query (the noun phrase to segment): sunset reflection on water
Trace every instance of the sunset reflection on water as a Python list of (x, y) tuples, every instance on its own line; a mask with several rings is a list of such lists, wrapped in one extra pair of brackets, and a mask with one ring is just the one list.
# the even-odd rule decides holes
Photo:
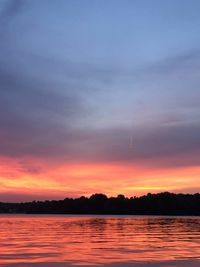
[(0, 266), (15, 266), (19, 267), (38, 266), (43, 267), (48, 266), (53, 267), (61, 266), (65, 267), (74, 265), (93, 266), (101, 265), (106, 266), (171, 266), (200, 266), (200, 218), (190, 217), (186, 218), (182, 217), (145, 217), (123, 216), (62, 216), (40, 215), (0, 215)]

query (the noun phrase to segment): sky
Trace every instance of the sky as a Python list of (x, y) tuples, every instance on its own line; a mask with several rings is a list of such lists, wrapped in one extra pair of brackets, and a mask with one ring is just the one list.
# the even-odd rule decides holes
[(104, 193), (111, 197), (122, 193), (129, 197), (164, 191), (190, 193), (200, 192), (200, 29), (200, 0), (100, 0), (44, 0), (40, 1), (22, 0), (0, 0), (0, 201), (24, 201), (54, 199), (61, 199), (68, 197), (88, 196), (94, 193)]

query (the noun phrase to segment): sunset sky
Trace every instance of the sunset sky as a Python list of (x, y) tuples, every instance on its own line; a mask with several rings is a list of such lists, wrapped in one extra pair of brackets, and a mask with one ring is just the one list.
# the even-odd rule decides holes
[(104, 193), (110, 196), (121, 194), (132, 196), (164, 191), (194, 193), (200, 190), (200, 0), (100, 0), (44, 0), (40, 1), (22, 0), (0, 0), (0, 201), (19, 201), (53, 199), (62, 199), (66, 197), (88, 196), (94, 193)]

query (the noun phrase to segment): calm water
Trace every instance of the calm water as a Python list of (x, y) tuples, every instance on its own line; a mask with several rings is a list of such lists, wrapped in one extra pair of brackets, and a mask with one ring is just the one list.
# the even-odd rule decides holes
[(200, 218), (190, 217), (191, 218), (177, 217), (142, 217), (120, 216), (52, 216), (4, 215), (0, 215), (0, 267), (6, 266), (13, 267), (60, 267), (75, 266), (79, 265), (84, 266), (146, 266), (156, 267), (161, 266), (169, 267), (176, 266), (200, 267)]

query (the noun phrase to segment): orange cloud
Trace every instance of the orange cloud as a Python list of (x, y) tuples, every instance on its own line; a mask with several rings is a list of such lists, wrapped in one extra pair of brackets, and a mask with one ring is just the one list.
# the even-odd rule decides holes
[[(23, 200), (24, 195), (30, 195), (32, 199), (44, 199), (63, 198), (70, 196), (90, 195), (96, 192), (101, 192), (111, 196), (122, 193), (128, 196), (141, 195), (150, 192), (171, 191), (190, 192), (200, 191), (196, 186), (199, 182), (200, 167), (189, 167), (160, 169), (145, 168), (139, 165), (121, 164), (116, 163), (108, 164), (89, 164), (82, 163), (78, 164), (70, 163), (60, 165), (56, 164), (53, 165), (33, 159), (28, 161), (18, 161), (5, 158), (1, 160), (0, 171), (0, 177), (1, 195), (6, 195), (15, 194), (19, 195), (19, 200)], [(35, 166), (31, 168), (28, 166)]]

